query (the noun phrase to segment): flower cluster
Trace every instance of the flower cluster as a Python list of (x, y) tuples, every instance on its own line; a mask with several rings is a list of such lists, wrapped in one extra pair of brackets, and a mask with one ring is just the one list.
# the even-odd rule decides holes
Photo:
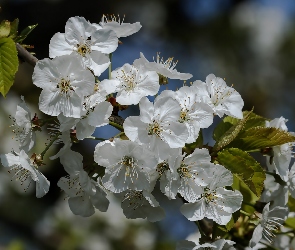
[[(121, 200), (121, 206), (126, 217), (131, 219), (144, 218), (152, 222), (159, 221), (165, 217), (165, 212), (153, 195), (158, 182), (162, 193), (169, 199), (181, 198), (184, 203), (179, 210), (190, 221), (209, 221), (225, 229), (234, 219), (233, 214), (241, 210), (243, 198), (238, 182), (243, 182), (259, 196), (262, 190), (261, 185), (255, 178), (264, 181), (265, 175), (264, 170), (257, 167), (257, 163), (247, 152), (260, 150), (266, 155), (269, 174), (261, 200), (268, 203), (260, 214), (256, 213), (252, 215), (244, 211), (240, 223), (246, 223), (246, 216), (250, 217), (258, 227), (249, 229), (254, 234), (248, 246), (253, 249), (263, 237), (270, 241), (287, 216), (288, 189), (295, 198), (295, 165), (289, 170), (293, 144), (295, 140), (292, 133), (288, 133), (283, 117), (261, 124), (262, 118), (242, 111), (244, 103), (240, 95), (233, 87), (229, 87), (223, 79), (212, 74), (208, 75), (205, 81), (196, 80), (177, 89), (160, 91), (160, 85), (168, 83), (168, 79), (189, 80), (192, 74), (178, 72), (173, 58), (163, 59), (157, 54), (155, 61), (149, 62), (143, 54), (131, 64), (127, 63), (111, 72), (112, 55), (121, 43), (118, 39), (136, 33), (142, 26), (138, 23), (125, 23), (115, 16), (104, 16), (99, 24), (91, 23), (82, 17), (73, 17), (68, 20), (65, 27), (65, 33), (56, 33), (52, 38), (49, 45), (49, 58), (38, 61), (34, 69), (33, 84), (42, 89), (39, 99), (39, 108), (43, 113), (52, 117), (47, 120), (39, 119), (36, 115), (32, 118), (23, 98), (16, 111), (14, 122), (14, 130), (19, 141), (19, 151), (1, 155), (2, 165), (14, 173), (14, 178), (22, 183), (36, 181), (36, 196), (41, 197), (49, 191), (49, 182), (39, 170), (43, 164), (43, 158), (49, 147), (56, 142), (62, 142), (64, 145), (55, 156), (48, 157), (52, 160), (59, 159), (68, 175), (60, 179), (57, 184), (67, 194), (69, 207), (74, 214), (82, 216), (91, 216), (96, 210), (107, 211), (109, 203), (108, 196), (112, 194)], [(234, 249), (235, 242), (230, 239), (220, 239), (211, 232), (204, 233), (202, 227), (198, 226), (204, 237), (199, 243), (184, 241), (178, 243), (177, 249)], [(92, 167), (83, 166), (83, 156), (72, 149), (72, 144), (88, 138), (101, 140), (96, 146), (93, 155), (94, 161)], [(30, 153), (34, 145), (36, 130), (40, 130), (43, 125), (52, 120), (56, 123), (51, 132), (51, 141), (41, 154)], [(223, 122), (214, 135), (218, 146), (203, 145), (202, 131), (213, 124), (214, 116), (225, 117)], [(120, 130), (119, 134), (109, 139), (91, 137), (96, 128), (111, 124)], [(129, 116), (122, 123), (114, 122), (114, 118), (120, 118), (117, 111), (126, 109), (130, 105), (139, 105), (139, 116)], [(275, 135), (267, 142), (264, 135), (260, 138), (259, 133), (265, 131)], [(101, 74), (109, 67), (109, 79), (101, 79)], [(270, 185), (272, 175), (281, 180), (276, 185)], [(279, 193), (283, 193), (278, 202), (275, 196)], [(153, 102), (148, 96), (155, 97)], [(280, 216), (273, 216), (277, 211)], [(241, 169), (238, 163), (246, 168)]]

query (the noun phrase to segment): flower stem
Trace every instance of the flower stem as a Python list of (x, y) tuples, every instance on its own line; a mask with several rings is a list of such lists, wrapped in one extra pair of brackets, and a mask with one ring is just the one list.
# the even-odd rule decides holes
[(109, 56), (110, 61), (109, 70), (109, 79), (111, 79), (112, 65), (112, 53), (110, 53)]
[(42, 159), (43, 158), (45, 154), (54, 142), (55, 141), (57, 140), (60, 134), (61, 133), (57, 133), (46, 147), (42, 152), (41, 155)]
[(201, 236), (206, 237), (208, 236), (204, 233), (204, 232), (199, 222), (200, 221), (195, 221), (195, 223), (198, 227), (199, 231), (201, 235)]
[(95, 137), (93, 136), (89, 136), (84, 139), (90, 139), (103, 141), (107, 140), (107, 139)]
[(109, 121), (109, 125), (110, 125), (116, 128), (122, 132), (124, 132), (124, 130), (122, 126), (116, 123)]
[(252, 207), (255, 208), (255, 204), (250, 203), (245, 201), (241, 202), (244, 204)]
[(240, 210), (240, 213), (245, 215), (249, 217), (251, 217), (251, 214), (246, 212), (242, 210)]

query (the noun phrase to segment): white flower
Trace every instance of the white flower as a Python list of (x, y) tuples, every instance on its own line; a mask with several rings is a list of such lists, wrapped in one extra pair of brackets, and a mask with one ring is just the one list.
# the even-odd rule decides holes
[[(200, 149), (196, 148), (194, 152), (183, 159), (181, 155), (176, 160), (174, 165), (170, 165), (175, 178), (170, 180), (172, 181), (171, 186), (172, 190), (177, 190), (186, 201), (191, 202), (196, 202), (200, 198), (203, 192), (203, 188), (209, 185), (212, 180), (213, 174), (217, 166), (211, 163), (211, 158), (208, 150), (204, 148)], [(174, 197), (169, 197), (174, 199), (177, 193), (174, 193)]]
[(35, 132), (33, 129), (33, 126), (31, 117), (31, 113), (24, 100), (24, 99), (23, 95), (22, 98), (21, 96), (22, 102), (17, 105), (17, 109), (16, 112), (14, 120), (13, 118), (14, 124), (11, 126), (14, 127), (13, 130), (19, 142), (19, 149), (24, 151), (27, 152), (32, 149), (34, 145), (36, 137)]
[(38, 165), (34, 156), (34, 155), (30, 158), (24, 150), (21, 150), (19, 154), (17, 152), (0, 155), (2, 164), (2, 166), (10, 168), (9, 172), (13, 174), (13, 178), (14, 178), (22, 184), (29, 180), (29, 183), (26, 189), (28, 188), (32, 180), (36, 182), (36, 197), (39, 198), (44, 196), (48, 192), (50, 183), (42, 173), (37, 169)]
[(226, 225), (230, 221), (232, 214), (239, 209), (240, 209), (243, 197), (241, 193), (237, 190), (233, 191), (225, 189), (224, 186), (231, 186), (233, 182), (233, 177), (231, 172), (220, 165), (216, 165), (215, 171), (213, 174), (213, 178), (207, 187), (204, 187), (200, 199), (194, 203), (184, 204), (180, 209), (182, 214), (187, 217), (190, 221), (194, 221), (203, 219), (205, 217), (214, 221), (221, 225)]
[(109, 54), (116, 50), (118, 44), (118, 40), (115, 33), (108, 29), (103, 29), (97, 30), (87, 21), (82, 17), (71, 17), (67, 22), (65, 28), (65, 33), (56, 33), (52, 38), (50, 42), (49, 49), (49, 56), (52, 58), (63, 55), (76, 54), (82, 61), (85, 68), (89, 68), (93, 71), (96, 76), (98, 76), (108, 68), (110, 62), (107, 56), (102, 53), (106, 53)]
[(88, 176), (87, 172), (83, 171), (82, 159), (83, 159), (82, 155), (76, 152), (68, 150), (59, 158), (62, 164), (69, 175), (60, 179), (57, 184), (60, 188), (64, 190), (69, 197), (68, 201), (70, 209), (75, 215), (79, 215), (85, 217), (91, 216), (95, 212), (94, 207), (98, 209), (103, 212), (107, 210), (109, 203), (108, 199), (106, 198), (106, 194), (98, 182), (96, 182)]
[(197, 101), (196, 90), (193, 86), (184, 86), (175, 92), (170, 90), (166, 90), (162, 92), (160, 96), (163, 97), (169, 96), (177, 100), (181, 107), (180, 117), (178, 121), (185, 124), (187, 127), (189, 132), (189, 136), (186, 143), (193, 143), (197, 139), (199, 134), (200, 128), (208, 128), (213, 122), (213, 109), (207, 104), (203, 102)]
[(276, 207), (271, 210), (269, 210), (270, 203), (267, 203), (264, 208), (262, 212), (262, 214), (255, 214), (260, 218), (259, 223), (256, 228), (255, 228), (253, 233), (252, 238), (249, 243), (249, 247), (254, 247), (262, 238), (263, 237), (270, 243), (272, 242), (272, 238), (276, 236), (272, 233), (276, 230), (279, 229), (282, 224), (287, 217), (288, 213), (288, 208), (286, 207)]
[(181, 149), (179, 148), (174, 149), (168, 148), (167, 153), (166, 153), (162, 155), (158, 155), (158, 163), (156, 168), (152, 170), (150, 174), (152, 186), (153, 188), (155, 185), (157, 180), (159, 180), (160, 184), (160, 189), (169, 199), (173, 198), (174, 200), (176, 193), (177, 195), (177, 187), (172, 190), (172, 185), (171, 187), (172, 181), (175, 177), (170, 166), (172, 166), (175, 164), (175, 160), (180, 156), (181, 156)]
[(140, 53), (140, 58), (135, 60), (133, 64), (138, 67), (141, 65), (145, 67), (146, 69), (151, 71), (155, 71), (159, 74), (165, 77), (172, 79), (189, 80), (192, 76), (192, 75), (188, 73), (180, 73), (175, 69), (177, 62), (173, 62), (173, 58), (168, 58), (165, 62), (164, 59), (160, 57), (159, 52), (156, 57), (156, 61), (152, 62), (150, 62), (144, 57), (143, 53)]
[[(188, 137), (188, 131), (186, 125), (178, 122), (179, 116), (181, 109), (177, 101), (173, 100), (171, 97), (163, 98), (156, 98), (154, 105), (144, 96), (139, 103), (140, 111), (140, 116), (131, 116), (126, 119), (123, 125), (126, 134), (128, 138), (132, 141), (138, 141), (141, 143), (146, 144), (150, 143), (150, 148), (157, 148), (161, 150), (168, 146), (172, 148), (180, 148), (184, 146), (186, 141)], [(158, 150), (152, 150), (155, 152)]]
[(270, 207), (271, 208), (279, 206), (283, 206), (282, 207), (286, 205), (288, 201), (288, 187), (287, 183), (283, 186), (282, 183), (278, 183), (276, 182), (274, 177), (270, 175), (266, 174), (266, 178), (264, 182), (264, 189), (261, 196), (260, 200), (263, 202), (268, 202), (273, 201)]
[(114, 15), (103, 15), (102, 18), (101, 23), (100, 21), (99, 25), (93, 24), (96, 29), (100, 30), (101, 28), (113, 30), (116, 34), (118, 38), (122, 37), (126, 37), (131, 35), (139, 31), (142, 26), (141, 26), (139, 22), (133, 23), (132, 24), (128, 23), (123, 23), (124, 19), (121, 21), (119, 16), (117, 17)]
[(115, 193), (119, 193), (128, 189), (140, 191), (141, 190), (149, 190), (150, 186), (150, 181), (149, 172), (158, 164), (153, 154), (144, 147), (128, 140), (115, 140), (115, 143), (106, 143), (97, 145), (94, 154), (94, 160), (100, 165), (105, 167), (105, 174), (102, 179), (104, 186), (109, 190)]
[(177, 250), (197, 250), (195, 249), (206, 250), (210, 249), (219, 250), (232, 250), (236, 249), (232, 246), (236, 243), (233, 241), (223, 239), (219, 239), (214, 242), (210, 243), (205, 243), (201, 245), (197, 244), (194, 242), (186, 240), (184, 240), (177, 242), (176, 249)]
[[(270, 156), (266, 156), (267, 160), (266, 162), (268, 167), (269, 171), (274, 171), (286, 182), (288, 178), (289, 166), (291, 161), (292, 153), (292, 147), (295, 143), (287, 143), (282, 145), (273, 147), (274, 156), (273, 157), (272, 162), (270, 162), (271, 160)], [(288, 129), (286, 125), (287, 119), (280, 117), (281, 118), (276, 118), (270, 121), (266, 121), (266, 127), (272, 127), (280, 129), (284, 131), (288, 131)]]
[(95, 82), (94, 76), (87, 70), (83, 68), (79, 59), (74, 55), (65, 55), (52, 59), (45, 59), (38, 61), (34, 69), (33, 78), (33, 83), (38, 87), (43, 89), (39, 98), (39, 109), (45, 113), (52, 116), (56, 116), (62, 113), (68, 117), (81, 118), (82, 103), (84, 96), (92, 94), (94, 88)]
[(105, 84), (103, 85), (108, 92), (118, 92), (116, 97), (116, 101), (120, 104), (125, 105), (138, 104), (141, 98), (148, 95), (152, 96), (157, 94), (160, 87), (159, 82), (159, 78), (156, 72), (148, 71), (142, 67), (137, 68), (129, 64), (124, 64), (122, 67), (117, 69), (112, 72), (112, 80), (107, 81), (108, 85)]
[(83, 139), (92, 135), (97, 127), (100, 127), (108, 124), (109, 120), (108, 119), (111, 115), (113, 108), (109, 102), (104, 101), (99, 103), (95, 106), (91, 107), (85, 103), (85, 108), (82, 113), (82, 117), (80, 119), (78, 118), (65, 117), (65, 116), (61, 114), (57, 117), (60, 123), (60, 132), (64, 132), (74, 127), (76, 131), (76, 136), (78, 140), (83, 140)]
[(196, 81), (192, 84), (197, 88), (199, 98), (203, 101), (209, 104), (213, 109), (215, 114), (221, 117), (225, 114), (237, 118), (242, 119), (243, 117), (242, 109), (244, 104), (243, 100), (238, 92), (233, 88), (227, 86), (225, 81), (221, 78), (217, 77), (211, 74), (206, 77), (206, 83), (200, 81)]
[(155, 222), (161, 220), (165, 217), (165, 213), (164, 211), (156, 200), (153, 195), (145, 190), (141, 191), (127, 190), (123, 192), (116, 195), (121, 198), (122, 201), (121, 206), (123, 210), (124, 215), (129, 219), (143, 218), (143, 219), (147, 218), (147, 220), (151, 222)]

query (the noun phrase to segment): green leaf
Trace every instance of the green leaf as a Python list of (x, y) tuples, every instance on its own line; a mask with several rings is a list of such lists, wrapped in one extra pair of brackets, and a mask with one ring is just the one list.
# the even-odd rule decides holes
[(16, 37), (15, 42), (17, 43), (21, 43), (33, 30), (34, 29), (37, 27), (37, 23), (36, 25), (32, 25), (27, 27), (23, 30), (22, 31), (19, 36)]
[(4, 97), (6, 95), (13, 84), (16, 71), (17, 73), (18, 65), (18, 60), (16, 47), (14, 41), (10, 38), (1, 38), (0, 41), (0, 91)]
[(10, 23), (10, 32), (9, 37), (13, 39), (16, 37), (17, 37), (18, 31), (19, 19), (15, 19), (14, 21)]
[(289, 212), (295, 212), (295, 200), (290, 194), (288, 201)]
[(264, 148), (276, 146), (295, 141), (295, 136), (290, 133), (287, 132), (277, 128), (271, 127), (255, 127), (249, 129), (245, 131), (234, 141), (229, 145), (227, 146), (232, 147), (239, 148), (246, 151), (257, 150), (263, 149)]
[(290, 217), (289, 219), (288, 217), (284, 224), (284, 226), (294, 229), (295, 229), (295, 218), (294, 217)]
[[(243, 197), (242, 208), (242, 210), (251, 214), (255, 212), (256, 210), (254, 207), (254, 205), (259, 198), (250, 190), (248, 186), (234, 175), (234, 181), (232, 187), (233, 189), (238, 190), (242, 193)], [(250, 205), (251, 204), (253, 205)]]
[[(219, 139), (216, 143), (213, 148), (213, 151), (217, 152), (232, 142), (237, 136), (243, 128), (246, 123), (252, 112), (252, 110), (245, 115), (243, 119), (237, 121), (237, 123), (230, 127)], [(231, 118), (234, 119), (236, 118)]]
[(10, 22), (7, 20), (3, 20), (0, 25), (0, 38), (8, 37), (8, 36), (10, 33)]
[[(235, 125), (241, 120), (239, 119), (228, 116), (226, 116), (216, 127), (213, 133), (213, 138), (215, 141), (219, 141), (221, 136), (224, 135), (227, 130), (234, 125)], [(246, 122), (244, 125), (244, 126), (241, 131), (243, 131), (253, 127), (260, 126), (265, 126), (265, 122), (267, 119), (256, 114), (251, 111), (244, 111), (243, 113), (243, 117), (248, 117)]]
[(217, 160), (221, 164), (233, 173), (233, 175), (241, 181), (259, 198), (264, 186), (265, 174), (260, 164), (251, 156), (247, 153), (239, 149), (235, 148), (231, 148), (222, 151), (218, 153)]

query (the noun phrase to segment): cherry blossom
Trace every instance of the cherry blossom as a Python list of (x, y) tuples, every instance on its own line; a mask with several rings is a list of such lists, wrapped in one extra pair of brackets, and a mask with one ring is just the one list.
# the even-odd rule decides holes
[(233, 191), (225, 189), (224, 186), (231, 186), (233, 182), (233, 177), (231, 172), (220, 165), (216, 165), (212, 180), (207, 187), (202, 187), (203, 191), (200, 199), (193, 203), (189, 203), (185, 204), (181, 207), (181, 213), (185, 216), (191, 221), (201, 220), (205, 217), (214, 221), (221, 225), (226, 225), (230, 221), (232, 214), (239, 209), (240, 209), (243, 198), (242, 194), (238, 190)]
[(140, 58), (135, 60), (134, 63), (135, 66), (144, 66), (147, 70), (154, 71), (163, 76), (171, 79), (175, 79), (186, 80), (191, 79), (192, 75), (188, 73), (180, 73), (175, 69), (177, 62), (173, 62), (173, 58), (169, 57), (166, 61), (162, 58), (161, 58), (159, 53), (157, 53), (156, 59), (157, 60), (153, 62), (149, 62), (144, 56), (143, 53), (140, 53)]
[(14, 152), (12, 153), (4, 154), (0, 155), (1, 159), (1, 162), (4, 167), (10, 168), (9, 173), (13, 174), (13, 178), (14, 178), (22, 184), (28, 181), (29, 183), (27, 187), (30, 185), (31, 181), (36, 181), (36, 197), (39, 198), (43, 197), (49, 190), (50, 183), (46, 178), (38, 169), (39, 165), (36, 159), (36, 155), (34, 154), (30, 158), (24, 150), (22, 150), (18, 153)]
[(145, 190), (149, 190), (150, 186), (150, 179), (149, 172), (158, 164), (153, 154), (144, 147), (132, 141), (115, 140), (114, 143), (106, 143), (97, 145), (94, 154), (94, 160), (100, 165), (105, 167), (105, 174), (102, 179), (103, 185), (109, 190), (115, 193), (119, 193), (129, 189), (138, 191)]
[(51, 59), (45, 59), (38, 61), (34, 69), (33, 78), (33, 83), (38, 87), (43, 89), (39, 98), (39, 109), (46, 114), (53, 116), (57, 116), (62, 112), (64, 116), (71, 117), (80, 118), (81, 116), (83, 97), (92, 94), (94, 88), (95, 82), (94, 76), (89, 71), (84, 69), (80, 61), (76, 55), (65, 55)]
[(201, 81), (197, 80), (193, 84), (197, 89), (198, 95), (200, 100), (204, 101), (210, 105), (214, 111), (215, 114), (221, 117), (225, 114), (237, 118), (242, 119), (243, 117), (242, 109), (244, 105), (243, 100), (238, 92), (234, 88), (227, 86), (225, 81), (221, 78), (217, 77), (213, 74), (209, 74), (206, 78), (206, 82), (205, 83)]
[(171, 98), (172, 97), (162, 98), (160, 97), (155, 99), (154, 105), (144, 96), (139, 103), (140, 111), (140, 116), (131, 116), (126, 119), (123, 125), (126, 134), (130, 140), (135, 141), (146, 144), (150, 143), (150, 148), (157, 148), (161, 150), (168, 146), (172, 148), (179, 148), (184, 146), (189, 134), (186, 125), (182, 123), (178, 122), (180, 114), (181, 108), (178, 103), (178, 102)]
[(85, 18), (81, 17), (71, 17), (67, 22), (65, 28), (65, 33), (56, 33), (51, 39), (49, 47), (49, 55), (52, 59), (58, 56), (73, 54), (78, 55), (80, 59), (83, 63), (84, 68), (89, 68), (93, 71), (96, 76), (98, 76), (107, 69), (110, 63), (109, 59), (104, 53), (109, 54), (116, 50), (118, 44), (118, 40), (116, 34), (112, 30), (108, 29), (104, 29), (96, 30)]

